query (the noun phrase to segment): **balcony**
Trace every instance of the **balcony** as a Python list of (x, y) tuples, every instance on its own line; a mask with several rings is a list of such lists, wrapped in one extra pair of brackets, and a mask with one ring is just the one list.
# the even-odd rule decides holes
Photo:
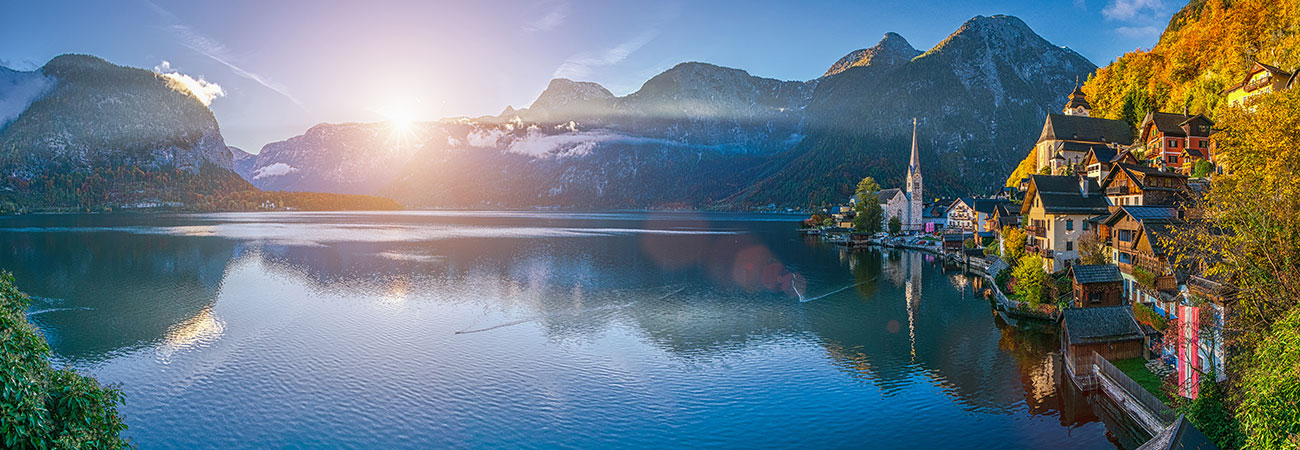
[(1114, 246), (1117, 250), (1124, 251), (1132, 251), (1134, 246), (1132, 239), (1127, 241), (1117, 238), (1113, 240)]
[(1026, 234), (1033, 236), (1041, 238), (1045, 237), (1045, 231), (1044, 227), (1036, 225), (1030, 225), (1025, 227)]
[(1129, 195), (1130, 191), (1129, 187), (1126, 185), (1124, 186), (1111, 186), (1106, 188), (1106, 195), (1110, 196), (1113, 195)]
[(1041, 256), (1046, 259), (1052, 259), (1054, 255), (1054, 251), (1049, 249), (1042, 249), (1040, 252)]

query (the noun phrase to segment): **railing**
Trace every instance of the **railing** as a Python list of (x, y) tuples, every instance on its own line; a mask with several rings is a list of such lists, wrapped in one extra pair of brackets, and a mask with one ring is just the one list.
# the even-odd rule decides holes
[(1052, 259), (1054, 256), (1054, 251), (1049, 249), (1042, 249), (1040, 253), (1042, 257), (1048, 259)]
[(1030, 225), (1025, 227), (1025, 231), (1029, 234), (1036, 237), (1045, 237), (1045, 231), (1044, 227), (1035, 225)]
[(1123, 186), (1112, 186), (1106, 188), (1106, 195), (1128, 195), (1130, 192), (1129, 186), (1125, 185)]
[(1091, 357), (1098, 373), (1109, 378), (1117, 384), (1146, 409), (1166, 424), (1172, 423), (1175, 419), (1173, 411), (1162, 401), (1112, 364), (1093, 351)]
[(1245, 85), (1243, 89), (1247, 92), (1251, 92), (1272, 83), (1273, 79), (1272, 75), (1267, 75)]

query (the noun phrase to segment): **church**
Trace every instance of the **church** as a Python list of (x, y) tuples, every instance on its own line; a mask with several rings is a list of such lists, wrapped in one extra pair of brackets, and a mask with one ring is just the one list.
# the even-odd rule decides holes
[(888, 230), (888, 221), (895, 216), (899, 218), (904, 232), (914, 232), (923, 230), (923, 186), (919, 163), (919, 158), (917, 142), (917, 120), (913, 118), (913, 134), (910, 163), (908, 169), (904, 190), (894, 188), (882, 190), (878, 193), (881, 208), (883, 212), (882, 219), (882, 229)]

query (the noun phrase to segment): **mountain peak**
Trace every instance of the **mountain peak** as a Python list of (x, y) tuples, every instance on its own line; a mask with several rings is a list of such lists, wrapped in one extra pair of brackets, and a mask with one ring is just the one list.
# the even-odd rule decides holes
[(895, 32), (887, 32), (876, 45), (870, 48), (857, 50), (849, 53), (831, 66), (823, 76), (832, 76), (854, 67), (873, 65), (893, 66), (908, 61), (922, 53), (910, 45), (905, 38)]
[(539, 114), (564, 111), (571, 107), (579, 106), (593, 102), (602, 102), (611, 100), (615, 97), (611, 92), (599, 84), (592, 82), (579, 82), (564, 78), (556, 78), (551, 80), (548, 86), (532, 104), (529, 108), (529, 112)]

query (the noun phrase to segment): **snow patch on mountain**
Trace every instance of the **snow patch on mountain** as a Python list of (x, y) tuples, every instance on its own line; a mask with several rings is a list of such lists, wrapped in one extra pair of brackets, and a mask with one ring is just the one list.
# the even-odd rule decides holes
[(37, 71), (25, 72), (16, 71), (0, 66), (0, 129), (2, 129), (24, 112), (33, 103), (51, 91), (55, 85), (54, 79)]

